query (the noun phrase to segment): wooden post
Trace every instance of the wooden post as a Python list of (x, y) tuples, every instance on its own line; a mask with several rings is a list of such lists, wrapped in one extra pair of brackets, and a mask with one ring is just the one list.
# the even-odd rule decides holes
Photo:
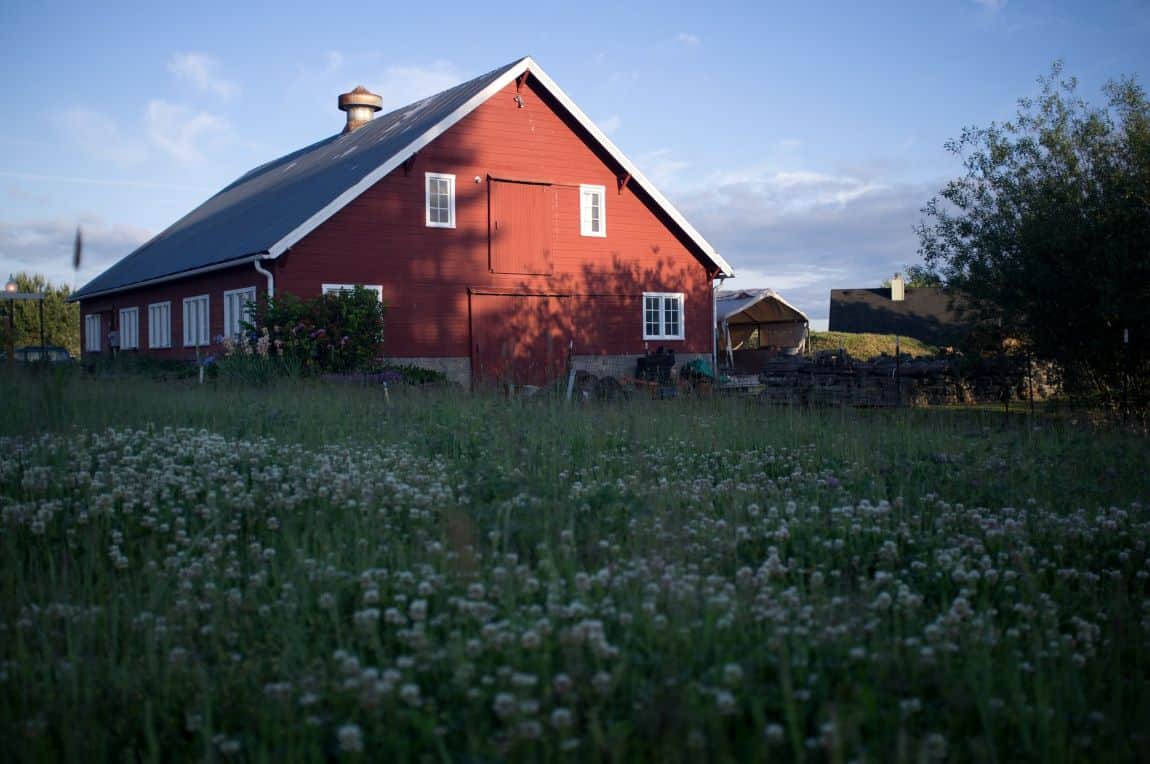
[(14, 327), (14, 300), (10, 299), (8, 307), (8, 328), (6, 340), (6, 347), (7, 361), (10, 368), (14, 366), (15, 361), (14, 342), (15, 338)]

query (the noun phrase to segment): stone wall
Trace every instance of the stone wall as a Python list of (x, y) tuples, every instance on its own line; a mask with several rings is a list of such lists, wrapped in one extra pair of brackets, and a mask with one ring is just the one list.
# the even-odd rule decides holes
[(1025, 359), (994, 359), (966, 365), (957, 359), (925, 360), (884, 358), (869, 362), (858, 362), (841, 352), (820, 354), (816, 358), (779, 359), (768, 363), (759, 376), (763, 389), (761, 396), (766, 402), (796, 405), (838, 405), (882, 407), (946, 405), (1016, 401), (1043, 400), (1057, 393), (1052, 370), (1047, 366), (1028, 365)]
[(469, 357), (388, 357), (384, 360), (391, 365), (404, 366), (408, 365), (436, 371), (443, 373), (449, 381), (469, 389), (471, 382), (471, 363)]

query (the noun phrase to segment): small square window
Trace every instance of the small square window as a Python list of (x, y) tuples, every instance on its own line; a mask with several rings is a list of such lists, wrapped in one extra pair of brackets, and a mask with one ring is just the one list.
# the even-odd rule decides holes
[(593, 185), (580, 185), (580, 232), (582, 236), (605, 237), (605, 187)]
[(426, 207), (426, 226), (431, 227), (455, 228), (455, 176), (451, 174), (425, 173)]
[(644, 340), (653, 340), (684, 339), (684, 293), (644, 293), (643, 312)]

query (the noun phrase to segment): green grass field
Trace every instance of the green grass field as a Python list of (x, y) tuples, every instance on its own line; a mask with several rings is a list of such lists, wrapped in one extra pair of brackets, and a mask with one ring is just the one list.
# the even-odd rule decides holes
[(897, 352), (914, 357), (934, 357), (940, 349), (910, 337), (901, 337), (897, 338), (893, 335), (865, 333), (827, 332), (811, 331), (809, 338), (811, 353), (827, 350), (844, 349), (853, 358), (860, 360), (868, 360), (883, 354), (894, 356)]
[(581, 406), (402, 390), (311, 384), (252, 389), (178, 382), (0, 375), (0, 737), (11, 760), (109, 760), (637, 761), (1150, 761), (1150, 554), (1150, 449), (1145, 436), (1066, 417), (1001, 416), (998, 412), (771, 409), (747, 400), (681, 400)]

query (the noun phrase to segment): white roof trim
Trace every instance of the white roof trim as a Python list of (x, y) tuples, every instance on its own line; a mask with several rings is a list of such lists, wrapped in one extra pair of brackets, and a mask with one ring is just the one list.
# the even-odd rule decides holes
[(95, 298), (130, 290), (154, 285), (214, 271), (237, 267), (267, 258), (267, 254), (259, 254), (255, 255), (247, 255), (223, 262), (153, 278), (142, 281), (84, 294), (77, 297), (71, 294), (66, 302), (88, 301)]
[(531, 73), (623, 168), (644, 190), (701, 250), (724, 276), (733, 276), (732, 268), (635, 166), (530, 57), (525, 57), (438, 123), (375, 169), (269, 248), (270, 257), (277, 258), (291, 247), (397, 167), (408, 157), (426, 146), (526, 71)]
[[(743, 298), (739, 301), (749, 301), (736, 312), (720, 319), (720, 323), (727, 323), (731, 317), (752, 307), (769, 298), (776, 300), (784, 306), (801, 316), (803, 320), (809, 322), (809, 317), (801, 310), (790, 303), (775, 290), (767, 288), (759, 289), (736, 290), (735, 294), (742, 292), (757, 293), (750, 297)], [(734, 301), (740, 299), (733, 296), (725, 297), (716, 296), (716, 304), (726, 301)]]
[(523, 65), (524, 69), (530, 68), (531, 73), (542, 83), (609, 154), (630, 174), (632, 182), (637, 182), (683, 231), (695, 243), (720, 271), (721, 275), (729, 277), (733, 276), (733, 269), (702, 236), (657, 189), (654, 185), (610, 140), (567, 95), (529, 56)]

